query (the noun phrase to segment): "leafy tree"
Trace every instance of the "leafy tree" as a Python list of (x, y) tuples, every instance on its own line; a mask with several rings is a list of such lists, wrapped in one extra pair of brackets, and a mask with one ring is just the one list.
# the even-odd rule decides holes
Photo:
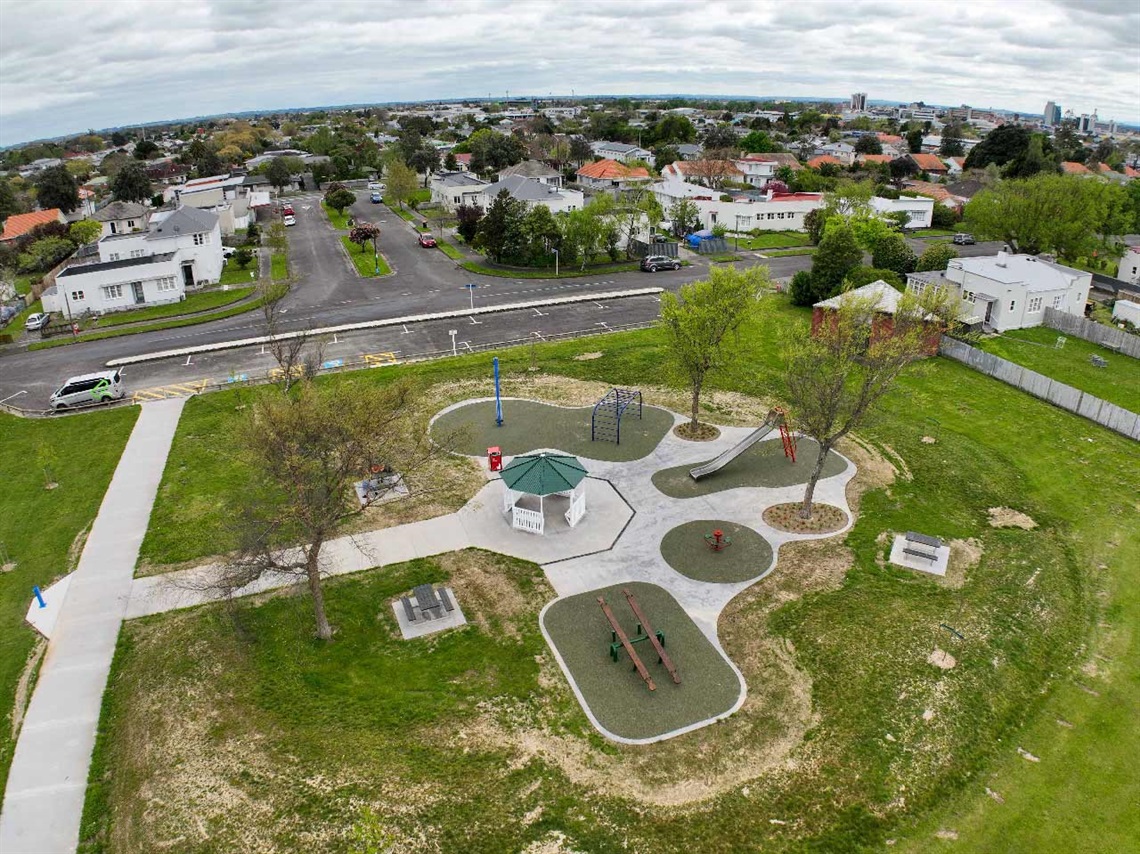
[(110, 187), (113, 196), (116, 200), (141, 203), (148, 199), (152, 193), (151, 183), (143, 165), (137, 161), (132, 161), (121, 168), (112, 181)]
[(18, 271), (22, 273), (37, 272), (47, 272), (73, 253), (76, 246), (67, 238), (51, 236), (40, 239), (28, 244), (24, 251), (19, 254), (17, 264)]
[(521, 225), (526, 248), (525, 253), (525, 262), (534, 265), (544, 264), (550, 256), (552, 250), (560, 247), (561, 233), (559, 226), (549, 208), (544, 205), (535, 205), (525, 212)]
[(271, 185), (275, 187), (279, 192), (283, 189), (291, 184), (293, 171), (287, 158), (283, 157), (274, 157), (266, 164), (265, 175)]
[(917, 129), (907, 132), (906, 137), (909, 153), (920, 153), (922, 149), (922, 140), (924, 135), (922, 130)]
[(932, 217), (932, 227), (940, 229), (948, 229), (956, 227), (958, 220), (957, 215), (953, 209), (940, 203), (936, 203), (933, 208)]
[(813, 286), (817, 299), (826, 299), (838, 292), (848, 272), (862, 262), (863, 252), (857, 243), (850, 223), (841, 217), (833, 217), (825, 226), (823, 236), (813, 257), (811, 272)]
[(880, 155), (883, 153), (881, 141), (875, 136), (861, 136), (855, 143), (854, 148), (857, 153), (865, 154)]
[(410, 155), (407, 159), (408, 166), (417, 172), (424, 174), (424, 187), (427, 187), (431, 173), (438, 168), (440, 161), (439, 151), (433, 147), (425, 144)]
[(459, 170), (459, 165), (455, 154), (450, 150), (444, 158), (444, 169), (449, 172), (455, 172)]
[(471, 155), (471, 169), (479, 174), (497, 172), (522, 161), (526, 154), (525, 146), (517, 137), (504, 135), (488, 129), (483, 129), (473, 132), (467, 142)]
[(467, 244), (471, 244), (474, 240), (480, 220), (484, 217), (484, 212), (481, 206), (475, 204), (471, 205), (463, 204), (456, 207), (457, 225), (456, 230)]
[(402, 162), (397, 161), (388, 166), (387, 193), (402, 207), (415, 194), (418, 183), (416, 174)]
[(689, 199), (681, 198), (674, 202), (668, 210), (668, 217), (671, 222), (674, 236), (680, 238), (699, 229), (700, 225), (700, 212), (696, 203)]
[(662, 293), (660, 314), (670, 362), (689, 382), (691, 393), (691, 409), (688, 431), (693, 437), (699, 434), (699, 406), (701, 392), (710, 374), (731, 368), (740, 358), (740, 350), (728, 345), (741, 326), (757, 308), (762, 289), (770, 285), (768, 268), (762, 265), (742, 269), (728, 268), (711, 268), (707, 279), (691, 282), (682, 286), (679, 295), (668, 292)]
[(909, 157), (904, 156), (893, 159), (890, 163), (889, 168), (890, 174), (893, 180), (901, 182), (903, 180), (918, 173), (918, 165)]
[(900, 295), (889, 334), (877, 320), (874, 301), (848, 294), (840, 298), (840, 306), (812, 331), (797, 325), (784, 344), (786, 385), (797, 429), (818, 442), (818, 454), (804, 492), (801, 517), (812, 518), (814, 492), (826, 459), (838, 441), (862, 424), (884, 395), (888, 393), (901, 373), (927, 352), (930, 329), (926, 319), (931, 313), (940, 318), (947, 315), (946, 297), (933, 288), (920, 298), (907, 290)]
[(984, 168), (992, 162), (1000, 167), (1024, 154), (1028, 148), (1031, 136), (1029, 129), (1019, 125), (1007, 124), (993, 129), (970, 151), (965, 160), (965, 169)]
[(93, 220), (84, 219), (71, 224), (68, 230), (68, 236), (76, 245), (81, 246), (93, 242), (99, 238), (102, 232), (102, 224)]
[(793, 275), (789, 285), (789, 292), (791, 300), (794, 305), (806, 307), (812, 305), (817, 301), (811, 272), (807, 270), (800, 270)]
[(654, 170), (659, 173), (666, 167), (682, 159), (678, 149), (672, 145), (662, 145), (655, 148), (654, 166)]
[(122, 131), (114, 131), (111, 135), (110, 140), (113, 147), (121, 147), (127, 144), (128, 138)]
[(347, 189), (342, 186), (338, 186), (331, 188), (326, 192), (323, 202), (339, 214), (343, 213), (344, 209), (355, 203), (356, 197), (352, 191)]
[(822, 238), (824, 230), (828, 217), (827, 209), (821, 208), (810, 210), (804, 217), (804, 227), (811, 243), (817, 245)]
[(281, 220), (275, 220), (270, 225), (267, 231), (267, 242), (271, 250), (276, 253), (286, 252), (288, 244), (287, 228)]
[(234, 252), (232, 259), (237, 266), (243, 271), (247, 268), (254, 258), (253, 252), (247, 248), (241, 247)]
[(329, 163), (322, 161), (316, 161), (311, 164), (310, 171), (315, 185), (315, 189), (320, 190), (321, 184), (332, 178), (332, 169)]
[(106, 156), (100, 164), (99, 168), (103, 175), (113, 180), (123, 166), (132, 161), (132, 159), (129, 155), (116, 151)]
[(10, 181), (5, 178), (0, 178), (0, 228), (7, 218), (15, 214), (22, 212), (22, 206), (16, 193)]
[(847, 291), (859, 288), (876, 281), (882, 280), (898, 290), (902, 290), (905, 284), (902, 276), (893, 270), (861, 265), (852, 269), (847, 275), (844, 282), (843, 290)]
[(963, 155), (964, 151), (964, 146), (961, 137), (961, 126), (954, 124), (949, 124), (943, 128), (939, 153), (943, 157), (958, 157)]
[(479, 223), (474, 244), (490, 261), (499, 262), (508, 259), (517, 259), (523, 256), (526, 243), (522, 225), (526, 212), (526, 204), (511, 197), (508, 191), (503, 189), (489, 207), (486, 214)]
[(593, 159), (593, 152), (588, 142), (583, 138), (579, 136), (575, 136), (570, 141), (569, 148), (570, 160), (579, 168), (585, 163)]
[(781, 150), (780, 146), (765, 132), (761, 130), (753, 130), (738, 141), (740, 148), (749, 153), (769, 153), (776, 152)]
[(216, 147), (211, 143), (199, 138), (191, 142), (183, 155), (183, 163), (191, 165), (197, 177), (204, 177), (219, 174), (224, 170), (224, 164), (218, 155)]
[(55, 166), (43, 170), (36, 180), (37, 198), (41, 208), (46, 209), (57, 208), (66, 213), (71, 213), (79, 207), (80, 202), (77, 182), (64, 166)]
[(144, 139), (136, 143), (133, 152), (133, 156), (139, 160), (148, 160), (157, 156), (161, 151), (160, 147), (152, 140)]
[(366, 222), (356, 224), (350, 231), (349, 236), (349, 241), (359, 246), (362, 253), (366, 244), (372, 242), (375, 251), (378, 251), (377, 242), (380, 235), (380, 230), (377, 225)]
[(1025, 178), (1030, 177), (1040, 172), (1056, 172), (1060, 170), (1059, 164), (1045, 153), (1046, 138), (1041, 134), (1031, 134), (1026, 150), (1007, 163), (1003, 170), (1003, 175), (1008, 178)]
[(697, 133), (696, 129), (688, 118), (682, 115), (674, 113), (668, 113), (654, 128), (654, 139), (659, 144), (691, 143), (696, 139)]
[(702, 142), (708, 157), (711, 152), (719, 150), (737, 150), (740, 146), (740, 142), (735, 132), (729, 125), (716, 125), (711, 127), (706, 131)]
[(958, 252), (951, 244), (944, 242), (935, 242), (927, 245), (927, 246), (917, 260), (915, 271), (938, 271), (945, 270), (949, 261), (959, 256)]
[(913, 251), (909, 248), (903, 235), (895, 232), (883, 236), (875, 245), (872, 254), (872, 263), (874, 267), (892, 270), (900, 274), (906, 274), (914, 271), (917, 258)]

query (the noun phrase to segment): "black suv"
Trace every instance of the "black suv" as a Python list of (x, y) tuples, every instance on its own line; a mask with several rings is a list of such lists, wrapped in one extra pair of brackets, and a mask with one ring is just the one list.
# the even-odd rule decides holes
[(653, 272), (663, 269), (669, 269), (676, 270), (680, 269), (681, 265), (680, 261), (669, 256), (655, 255), (644, 257), (640, 263), (640, 268), (642, 271)]

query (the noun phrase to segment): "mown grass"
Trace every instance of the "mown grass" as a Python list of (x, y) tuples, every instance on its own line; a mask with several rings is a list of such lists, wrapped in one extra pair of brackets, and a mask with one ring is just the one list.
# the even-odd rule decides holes
[(465, 261), (465, 255), (456, 247), (446, 240), (441, 240), (437, 242), (437, 247), (446, 255), (453, 260), (460, 262)]
[(795, 231), (778, 231), (774, 232), (766, 232), (760, 235), (744, 235), (728, 234), (725, 238), (731, 247), (745, 250), (756, 250), (801, 247), (810, 245), (810, 239), (806, 233)]
[(803, 247), (783, 250), (766, 250), (762, 253), (768, 257), (794, 256), (814, 254), (817, 248), (814, 246)]
[(458, 265), (467, 271), (483, 275), (519, 279), (539, 279), (572, 278), (635, 271), (639, 268), (637, 262), (591, 265), (584, 269), (576, 265), (560, 266), (556, 275), (554, 267), (542, 268), (527, 268), (495, 267), (475, 261), (463, 261)]
[(350, 240), (348, 235), (341, 236), (341, 242), (353, 263), (358, 274), (364, 277), (373, 277), (391, 274), (391, 269), (383, 255), (375, 255), (367, 244), (362, 246), (354, 243)]
[[(251, 825), (289, 851), (315, 828), (352, 827), (358, 802), (370, 802), (403, 838), (420, 833), (462, 850), (509, 850), (558, 829), (580, 850), (697, 850), (846, 851), (881, 848), (888, 838), (919, 852), (937, 848), (934, 830), (949, 825), (970, 841), (957, 850), (1118, 851), (1140, 835), (1129, 757), (1140, 753), (1132, 712), (1139, 704), (1140, 538), (1135, 496), (1140, 464), (1134, 443), (955, 363), (935, 359), (903, 380), (861, 436), (905, 462), (910, 476), (864, 496), (857, 522), (846, 538), (854, 563), (839, 589), (814, 593), (772, 612), (743, 608), (743, 634), (785, 638), (810, 682), (811, 707), (818, 720), (797, 752), (804, 764), (682, 811), (636, 805), (608, 790), (570, 781), (549, 759), (523, 759), (502, 744), (467, 743), (465, 753), (440, 735), (463, 729), (466, 710), (419, 730), (417, 677), (359, 714), (362, 679), (335, 650), (323, 655), (311, 642), (305, 598), (240, 608), (238, 637), (215, 610), (147, 622), (151, 643), (122, 651), (103, 744), (112, 772), (100, 812), (109, 815), (107, 835), (146, 840), (139, 817), (185, 827), (177, 802), (144, 799), (172, 770), (162, 750), (141, 754), (135, 748), (169, 712), (128, 715), (149, 697), (222, 678), (222, 702), (186, 708), (185, 721), (225, 708), (200, 750), (221, 758), (232, 745), (259, 743), (255, 756), (226, 780), (249, 802), (272, 797), (273, 811)], [(195, 397), (184, 412), (143, 551), (195, 554), (225, 526), (219, 496), (240, 494), (244, 477), (227, 460), (226, 444), (254, 389)], [(659, 382), (665, 346), (659, 330), (648, 330), (538, 347), (544, 372), (629, 386)], [(569, 735), (581, 750), (597, 746), (557, 676), (504, 689), (493, 681), (503, 665), (492, 655), (478, 701), (461, 681), (464, 700), (502, 711), (511, 724)], [(714, 386), (780, 399), (784, 387), (778, 351), (781, 330), (810, 316), (773, 296), (763, 317), (747, 326), (737, 346), (747, 370), (714, 378)], [(884, 532), (902, 530), (977, 541), (983, 557), (956, 586), (886, 566)], [(715, 740), (697, 734), (651, 749), (674, 773), (713, 774), (721, 746), (754, 723), (747, 708), (717, 727)], [(422, 385), (486, 376), (488, 355), (405, 366), (399, 373)], [(342, 612), (383, 612), (383, 596), (363, 593), (329, 604), (341, 634), (331, 648), (374, 637), (372, 624), (345, 621)], [(1010, 506), (1036, 519), (1036, 530), (993, 530), (988, 523), (988, 508)], [(241, 848), (242, 830), (220, 825), (195, 851)], [(412, 720), (398, 751), (391, 749), (384, 721), (407, 703)], [(527, 371), (531, 353), (521, 348), (498, 353), (506, 373)], [(439, 793), (443, 799), (393, 799), (378, 780), (400, 780), (400, 791)], [(925, 661), (936, 645), (955, 656), (957, 667), (943, 672)], [(521, 660), (547, 653), (530, 633), (516, 650)], [(783, 671), (743, 668), (755, 688)], [(1092, 651), (1104, 657), (1097, 673), (1074, 669)], [(387, 371), (321, 381), (389, 381)], [(305, 780), (372, 780), (317, 790)], [(289, 674), (290, 692), (277, 691), (277, 667)], [(1015, 752), (1020, 745), (1044, 759), (1030, 764)], [(612, 760), (630, 760), (626, 750), (605, 746)], [(438, 658), (426, 655), (417, 665), (430, 674)], [(725, 645), (739, 665), (749, 649)], [(369, 646), (368, 663), (380, 659), (387, 647)], [(534, 708), (549, 699), (556, 711), (539, 715)], [(758, 590), (782, 577), (779, 565)], [(541, 806), (541, 821), (525, 819)], [(389, 589), (407, 589), (408, 576)]]
[(343, 210), (339, 212), (322, 202), (322, 207), (334, 228), (340, 230), (346, 230), (348, 227), (348, 221), (351, 216), (351, 214)]
[(254, 286), (224, 290), (216, 289), (189, 295), (180, 302), (129, 311), (117, 312), (99, 317), (95, 324), (95, 329), (164, 318), (181, 316), (226, 306), (247, 298), (255, 292)]
[[(985, 338), (978, 344), (979, 348), (998, 356), (1135, 412), (1140, 412), (1140, 360), (1135, 359), (1073, 336), (1064, 336), (1056, 330), (1044, 326), (1008, 331), (997, 337)], [(1090, 360), (1095, 354), (1109, 362), (1106, 368), (1095, 367)], [(1055, 345), (1059, 337), (1066, 337), (1066, 343), (1058, 350)]]
[(416, 224), (422, 221), (422, 217), (418, 217), (415, 211), (404, 207), (392, 197), (384, 196), (384, 203), (392, 212), (401, 218), (410, 223)]
[(244, 269), (238, 265), (232, 257), (227, 260), (219, 281), (220, 285), (238, 285), (247, 284), (257, 279), (259, 275), (259, 256), (254, 249), (254, 257)]
[(271, 257), (271, 278), (276, 281), (280, 281), (288, 278), (288, 269), (287, 254), (284, 252), (274, 252)]
[[(0, 709), (5, 710), (0, 728), (0, 792), (5, 784), (14, 746), (10, 718), (17, 682), (39, 635), (23, 621), (31, 599), (33, 584), (44, 588), (70, 570), (71, 549), (94, 518), (139, 410), (133, 406), (74, 417), (32, 421), (0, 413), (0, 550)], [(59, 486), (46, 489), (49, 478)]]

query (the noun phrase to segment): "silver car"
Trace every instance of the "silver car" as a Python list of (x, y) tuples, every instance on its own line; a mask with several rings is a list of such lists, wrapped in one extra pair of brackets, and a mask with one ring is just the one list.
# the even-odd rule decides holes
[(115, 370), (70, 377), (64, 384), (51, 395), (49, 403), (52, 409), (59, 410), (109, 402), (124, 398), (125, 392), (120, 371)]
[(50, 321), (50, 313), (36, 312), (28, 316), (25, 322), (25, 329), (29, 331), (39, 330), (48, 325)]

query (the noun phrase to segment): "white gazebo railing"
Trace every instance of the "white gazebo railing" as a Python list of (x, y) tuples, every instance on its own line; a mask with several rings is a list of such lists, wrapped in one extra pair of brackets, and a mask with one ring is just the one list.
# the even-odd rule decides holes
[(536, 533), (540, 535), (544, 534), (544, 513), (541, 511), (528, 510), (517, 506), (512, 508), (512, 528), (532, 533)]
[(570, 499), (570, 507), (565, 516), (568, 525), (572, 528), (582, 519), (586, 511), (586, 498), (584, 490), (571, 492)]

